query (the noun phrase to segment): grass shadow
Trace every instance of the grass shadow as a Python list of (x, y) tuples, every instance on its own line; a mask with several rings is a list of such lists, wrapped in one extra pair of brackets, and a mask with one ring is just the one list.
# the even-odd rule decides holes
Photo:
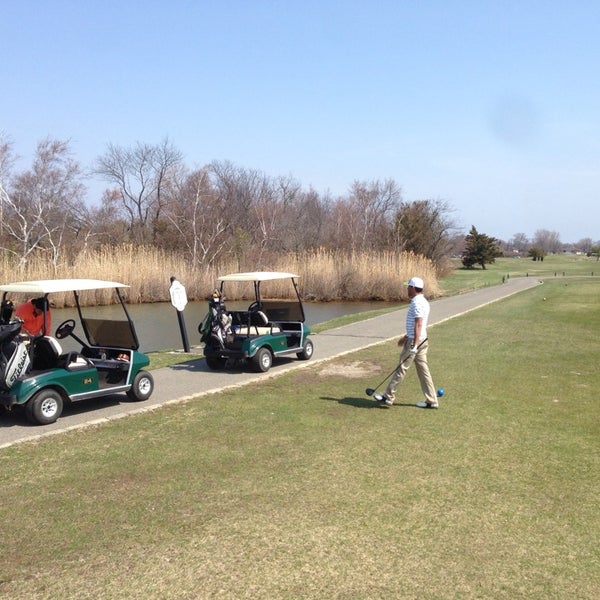
[(338, 398), (326, 396), (322, 396), (320, 400), (332, 401), (357, 408), (364, 408), (369, 409), (373, 408), (382, 409), (386, 409), (398, 407), (407, 407), (418, 408), (416, 404), (404, 403), (394, 403), (391, 407), (382, 405), (376, 401), (365, 398), (350, 397)]

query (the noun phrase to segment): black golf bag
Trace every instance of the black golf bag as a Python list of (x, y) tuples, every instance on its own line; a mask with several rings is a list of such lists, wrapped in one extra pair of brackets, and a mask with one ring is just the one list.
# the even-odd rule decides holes
[(18, 337), (22, 324), (21, 320), (11, 320), (13, 309), (12, 302), (4, 300), (0, 308), (0, 389), (9, 390), (17, 379), (28, 371), (31, 362), (28, 350), (26, 346)]
[(207, 345), (218, 347), (224, 349), (225, 345), (233, 340), (233, 332), (231, 326), (231, 316), (227, 313), (225, 305), (219, 291), (215, 289), (209, 301), (209, 311), (200, 327), (201, 341)]

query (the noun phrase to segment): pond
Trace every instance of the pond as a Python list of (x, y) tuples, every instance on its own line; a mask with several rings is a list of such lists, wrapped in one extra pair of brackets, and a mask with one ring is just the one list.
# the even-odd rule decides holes
[[(183, 344), (176, 309), (169, 303), (153, 303), (151, 304), (128, 304), (127, 308), (135, 324), (142, 351), (147, 352), (171, 349), (183, 349)], [(380, 302), (352, 302), (310, 303), (304, 303), (307, 324), (312, 325), (345, 315), (388, 307), (390, 303)], [(207, 301), (189, 302), (183, 312), (183, 320), (190, 347), (196, 346), (201, 342), (197, 327), (203, 320), (208, 308)], [(121, 306), (106, 306), (93, 308), (95, 315), (118, 319), (123, 318)], [(67, 308), (65, 309), (52, 309), (52, 322), (54, 330), (62, 321), (75, 316), (75, 309)], [(61, 341), (64, 350), (73, 350), (78, 349), (75, 341), (66, 339)], [(83, 331), (76, 329), (74, 333), (82, 335)], [(86, 308), (83, 314), (89, 314), (91, 309)], [(232, 305), (231, 309), (237, 308)]]

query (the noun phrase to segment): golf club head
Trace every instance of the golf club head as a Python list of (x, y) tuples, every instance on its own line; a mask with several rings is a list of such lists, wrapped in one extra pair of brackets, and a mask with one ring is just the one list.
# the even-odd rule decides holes
[(365, 392), (367, 396), (372, 396), (375, 390), (371, 388), (366, 388)]

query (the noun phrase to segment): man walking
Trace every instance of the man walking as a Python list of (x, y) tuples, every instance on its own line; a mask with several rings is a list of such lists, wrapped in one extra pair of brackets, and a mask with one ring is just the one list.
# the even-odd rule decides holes
[(428, 341), (427, 336), (427, 325), (430, 308), (429, 303), (423, 294), (424, 283), (420, 277), (414, 277), (407, 283), (410, 302), (406, 319), (406, 332), (399, 340), (397, 345), (402, 347), (397, 369), (395, 370), (384, 394), (375, 394), (374, 398), (384, 406), (390, 406), (394, 403), (396, 390), (402, 381), (411, 364), (414, 362), (421, 387), (426, 400), (415, 404), (421, 408), (438, 408), (438, 402), (435, 389), (430, 372), (427, 360)]

